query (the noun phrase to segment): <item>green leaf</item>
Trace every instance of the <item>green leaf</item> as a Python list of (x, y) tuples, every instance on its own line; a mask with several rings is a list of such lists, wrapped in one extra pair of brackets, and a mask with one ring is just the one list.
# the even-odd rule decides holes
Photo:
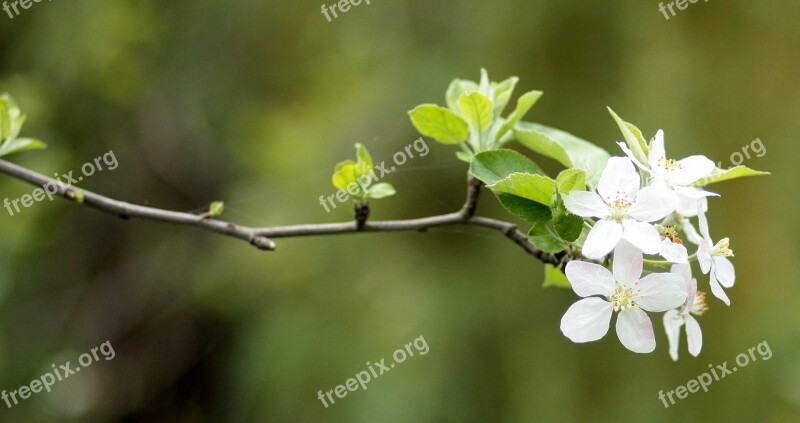
[(394, 188), (391, 184), (384, 182), (375, 184), (368, 189), (368, 194), (370, 198), (376, 199), (380, 199), (388, 197), (396, 194), (396, 190)]
[(545, 272), (543, 287), (549, 287), (568, 288), (572, 288), (570, 283), (562, 271), (558, 268), (550, 264), (545, 264), (544, 268)]
[(8, 102), (9, 96), (6, 94), (0, 96), (0, 142), (7, 138), (10, 133), (11, 122), (11, 118), (9, 114), (9, 106)]
[(556, 178), (556, 184), (559, 194), (565, 194), (573, 190), (586, 190), (586, 172), (581, 169), (577, 169), (573, 168), (562, 171)]
[(493, 110), (494, 116), (500, 116), (510, 100), (516, 85), (519, 79), (515, 76), (513, 76), (499, 83), (491, 83), (492, 87), (493, 95), (492, 99), (494, 104)]
[(771, 175), (767, 172), (754, 170), (742, 165), (740, 165), (732, 168), (726, 169), (717, 168), (708, 176), (694, 183), (693, 186), (703, 186), (718, 182), (739, 178), (752, 176)]
[(557, 253), (565, 250), (567, 245), (554, 232), (548, 223), (544, 222), (533, 225), (529, 231), (528, 236), (531, 242), (541, 250), (547, 253)]
[(9, 139), (4, 143), (0, 149), (0, 156), (4, 156), (30, 150), (38, 150), (46, 148), (46, 144), (39, 140), (27, 138), (19, 138), (15, 139)]
[(502, 138), (504, 135), (516, 125), (533, 106), (536, 103), (543, 93), (540, 91), (529, 91), (518, 98), (516, 108), (507, 118), (498, 131), (497, 136), (498, 139)]
[(345, 190), (350, 183), (356, 182), (356, 166), (353, 164), (344, 162), (339, 164), (342, 166), (337, 165), (337, 171), (333, 174), (332, 181), (333, 184), (336, 188)]
[(636, 159), (643, 163), (648, 163), (648, 153), (649, 149), (646, 142), (643, 137), (640, 130), (633, 125), (623, 120), (609, 107), (608, 110), (616, 122), (623, 134), (625, 140), (628, 146), (633, 152)]
[(455, 154), (457, 158), (458, 159), (467, 163), (471, 163), (472, 161), (473, 156), (472, 154), (465, 151), (459, 151), (455, 153)]
[(515, 138), (525, 146), (538, 153), (554, 159), (558, 161), (568, 168), (579, 168), (586, 171), (588, 184), (594, 188), (610, 156), (606, 151), (587, 141), (566, 132), (539, 124), (526, 122), (520, 122), (514, 129)]
[(528, 199), (549, 206), (552, 204), (553, 195), (555, 191), (555, 181), (549, 177), (536, 174), (524, 173), (512, 173), (507, 177), (488, 186), (491, 189), (498, 192), (504, 192)]
[(373, 162), (371, 156), (368, 151), (364, 145), (360, 143), (356, 143), (355, 145), (357, 153), (357, 157), (359, 161), (365, 162), (368, 169), (373, 169)]
[(552, 210), (554, 228), (559, 237), (568, 242), (574, 242), (579, 238), (583, 229), (584, 219), (569, 212), (564, 205), (563, 200), (559, 197), (554, 202)]
[(209, 208), (208, 216), (214, 218), (214, 217), (218, 217), (222, 215), (224, 211), (224, 202), (220, 201), (215, 201), (213, 202), (212, 202)]
[(450, 110), (460, 115), (461, 114), (459, 104), (458, 106), (458, 101), (462, 94), (479, 91), (479, 87), (477, 83), (470, 80), (458, 79), (454, 79), (450, 84), (446, 92), (446, 102)]
[(459, 105), (465, 119), (475, 130), (477, 134), (481, 134), (486, 131), (491, 124), (494, 116), (492, 108), (492, 104), (489, 98), (480, 92), (474, 92), (470, 94), (463, 94), (459, 99)]
[(469, 133), (469, 129), (466, 122), (453, 112), (443, 107), (433, 104), (422, 104), (409, 112), (412, 123), (421, 134), (428, 136), (444, 144), (457, 144), (466, 140)]
[(545, 175), (538, 165), (523, 155), (515, 151), (506, 149), (501, 149), (482, 152), (475, 155), (470, 167), (470, 172), (477, 178), (488, 185), (493, 184), (513, 173), (527, 173)]
[(546, 222), (551, 219), (551, 212), (550, 207), (540, 203), (511, 194), (500, 192), (494, 192), (502, 206), (510, 213), (531, 223)]

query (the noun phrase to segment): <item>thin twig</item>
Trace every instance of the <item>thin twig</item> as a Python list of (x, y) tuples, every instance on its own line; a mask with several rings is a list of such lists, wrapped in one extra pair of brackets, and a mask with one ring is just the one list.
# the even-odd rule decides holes
[(247, 241), (261, 250), (274, 250), (277, 246), (270, 238), (280, 238), (342, 234), (362, 232), (423, 231), (437, 227), (453, 225), (475, 225), (499, 231), (530, 254), (543, 262), (558, 266), (563, 264), (563, 254), (546, 253), (538, 249), (528, 238), (526, 234), (518, 230), (514, 223), (474, 215), (482, 183), (470, 175), (468, 179), (467, 198), (462, 208), (458, 212), (415, 219), (384, 221), (359, 221), (325, 224), (310, 224), (257, 228), (244, 226), (195, 214), (160, 209), (136, 205), (110, 198), (65, 184), (13, 163), (0, 159), (0, 171), (33, 185), (49, 189), (51, 193), (99, 210), (125, 218), (137, 218), (195, 226)]

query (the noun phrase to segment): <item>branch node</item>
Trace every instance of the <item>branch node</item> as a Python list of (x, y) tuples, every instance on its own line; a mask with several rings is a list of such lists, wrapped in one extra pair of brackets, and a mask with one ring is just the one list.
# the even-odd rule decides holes
[(256, 247), (261, 250), (270, 251), (275, 251), (276, 245), (273, 241), (266, 237), (262, 236), (254, 236), (249, 242)]
[(368, 204), (364, 204), (356, 202), (354, 208), (354, 215), (356, 222), (356, 231), (363, 231), (370, 214), (370, 209)]

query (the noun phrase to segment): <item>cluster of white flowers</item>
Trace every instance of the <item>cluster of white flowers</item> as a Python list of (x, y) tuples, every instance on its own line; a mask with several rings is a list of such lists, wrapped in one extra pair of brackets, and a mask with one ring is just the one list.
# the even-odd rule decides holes
[[(618, 143), (627, 157), (611, 157), (599, 180), (596, 191), (573, 191), (563, 197), (567, 210), (594, 223), (583, 243), (582, 254), (591, 260), (603, 260), (613, 252), (610, 272), (604, 265), (581, 261), (572, 261), (566, 266), (565, 273), (575, 292), (583, 298), (570, 307), (561, 320), (561, 330), (571, 341), (580, 343), (598, 340), (607, 334), (613, 312), (619, 312), (615, 328), (621, 343), (630, 350), (639, 353), (653, 352), (656, 343), (651, 320), (645, 312), (664, 312), (664, 324), (670, 345), (670, 356), (677, 361), (681, 326), (685, 325), (689, 352), (694, 356), (699, 355), (702, 345), (702, 333), (694, 316), (701, 316), (706, 309), (705, 294), (697, 289), (697, 281), (692, 277), (690, 261), (697, 260), (703, 273), (708, 274), (711, 292), (728, 306), (731, 302), (723, 289), (732, 287), (735, 280), (734, 268), (728, 257), (733, 257), (727, 237), (715, 244), (710, 237), (706, 216), (708, 197), (718, 195), (694, 186), (713, 172), (716, 166), (709, 158), (698, 155), (679, 160), (668, 159), (665, 152), (663, 131), (659, 131), (651, 143), (646, 163), (639, 161), (625, 143)], [(672, 262), (670, 273), (650, 273), (643, 277), (646, 255), (661, 255), (665, 260), (651, 261), (654, 266)], [(698, 248), (696, 253), (689, 257), (686, 246), (680, 237), (681, 233)], [(698, 218), (700, 234), (692, 224), (691, 218)]]

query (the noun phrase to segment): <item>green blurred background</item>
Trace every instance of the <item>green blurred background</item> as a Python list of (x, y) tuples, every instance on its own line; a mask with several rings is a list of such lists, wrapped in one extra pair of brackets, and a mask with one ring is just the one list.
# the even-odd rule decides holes
[[(800, 2), (702, 1), (666, 21), (655, 0), (371, 1), (327, 23), (317, 1), (84, 0), (39, 2), (12, 20), (0, 13), (0, 90), (12, 93), (29, 117), (23, 135), (45, 139), (50, 149), (12, 157), (12, 161), (46, 174), (68, 172), (112, 149), (120, 166), (87, 179), (82, 187), (127, 201), (187, 211), (224, 199), (227, 218), (251, 226), (350, 220), (348, 207), (325, 213), (317, 197), (334, 193), (330, 178), (334, 163), (354, 156), (353, 143), (364, 142), (380, 162), (417, 138), (405, 112), (420, 103), (442, 102), (451, 78), (477, 79), (481, 66), (496, 80), (519, 75), (517, 94), (536, 88), (546, 93), (526, 119), (562, 128), (618, 154), (614, 142), (622, 137), (604, 107), (610, 106), (649, 135), (663, 127), (672, 157), (705, 154), (727, 166), (731, 155), (759, 137), (768, 152), (744, 163), (774, 175), (717, 184), (723, 198), (712, 200), (710, 216), (713, 237), (731, 236), (738, 276), (730, 309), (714, 298), (700, 322), (706, 339), (700, 358), (691, 358), (682, 344), (680, 362), (671, 362), (659, 315), (653, 316), (659, 343), (655, 353), (639, 356), (624, 349), (612, 333), (596, 344), (574, 345), (559, 332), (559, 320), (576, 296), (565, 289), (542, 289), (542, 265), (494, 231), (457, 227), (432, 231), (280, 240), (277, 252), (264, 253), (242, 242), (191, 228), (117, 218), (61, 200), (38, 204), (12, 217), (0, 208), (0, 389), (12, 390), (109, 339), (117, 357), (101, 362), (10, 409), (0, 402), (0, 421), (246, 422), (295, 421), (370, 422), (691, 421), (800, 422), (800, 298), (798, 286), (798, 159), (800, 155)], [(432, 152), (387, 177), (400, 194), (374, 204), (373, 219), (406, 218), (455, 211), (464, 199), (465, 165), (453, 157), (454, 148), (429, 143)], [(422, 334), (431, 349), (327, 408), (315, 397)], [(666, 409), (656, 396), (766, 340), (774, 354)], [(0, 174), (0, 198), (18, 198), (33, 187)], [(485, 192), (478, 213), (508, 219), (493, 197)], [(559, 169), (553, 161), (536, 159), (551, 173)]]

